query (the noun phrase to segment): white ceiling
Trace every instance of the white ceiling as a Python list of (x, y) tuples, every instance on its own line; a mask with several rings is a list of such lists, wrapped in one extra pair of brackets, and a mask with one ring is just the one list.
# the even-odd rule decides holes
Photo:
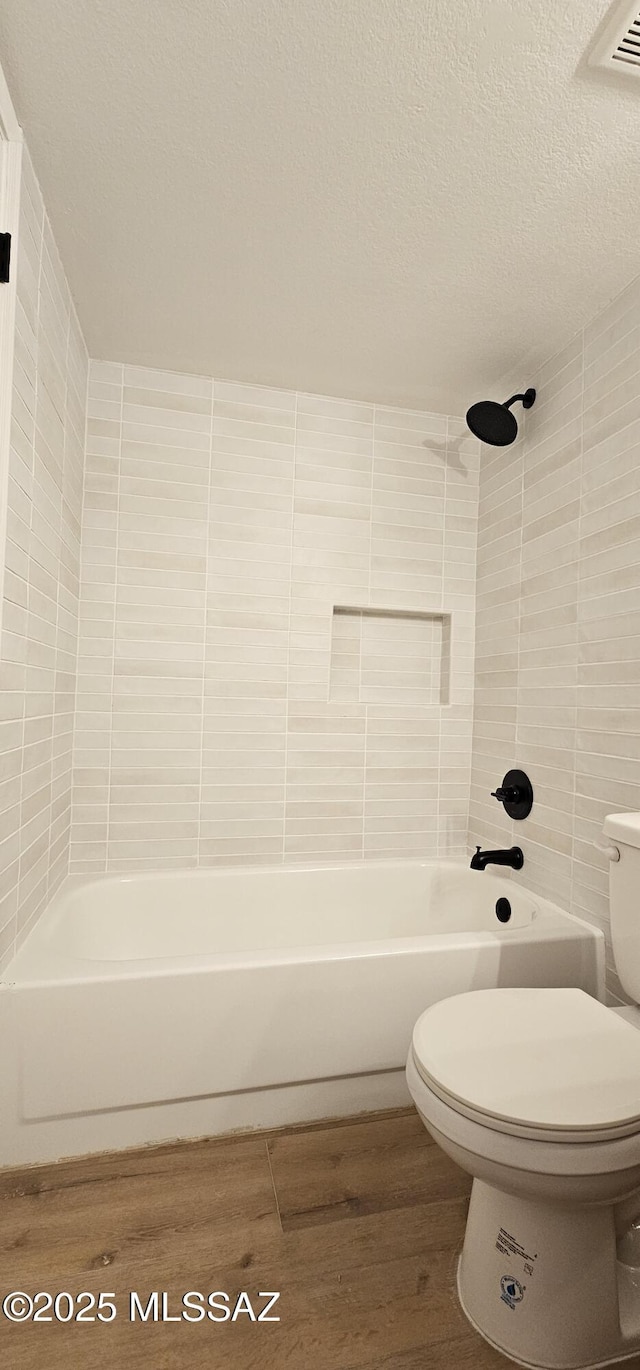
[(227, 0), (1, 0), (0, 57), (28, 140), (92, 356), (458, 413), (521, 363), (523, 388), (542, 361), (640, 271), (640, 82), (576, 69), (609, 5), (603, 0)]

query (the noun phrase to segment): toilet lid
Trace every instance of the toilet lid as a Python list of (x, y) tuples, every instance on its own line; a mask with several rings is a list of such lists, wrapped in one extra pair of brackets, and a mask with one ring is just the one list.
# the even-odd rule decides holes
[(562, 1135), (624, 1133), (640, 1130), (640, 1031), (579, 989), (498, 989), (470, 992), (438, 1002), (421, 1015), (413, 1031), (413, 1055), (417, 1069), (429, 1087), (458, 1111), (478, 1115), (499, 1130), (525, 1130), (534, 1135), (544, 1133), (562, 1141)]

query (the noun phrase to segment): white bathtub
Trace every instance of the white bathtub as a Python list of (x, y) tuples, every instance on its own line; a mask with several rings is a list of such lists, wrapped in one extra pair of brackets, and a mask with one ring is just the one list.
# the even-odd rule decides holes
[[(301, 1119), (317, 1110), (347, 1112), (388, 1103), (385, 1077), (392, 1075), (395, 1099), (414, 1021), (423, 1009), (440, 998), (466, 990), (499, 985), (572, 985), (602, 997), (604, 952), (602, 934), (499, 875), (475, 872), (458, 863), (373, 862), (321, 868), (228, 870), (126, 876), (85, 882), (72, 878), (41, 919), (8, 970), (1, 997), (19, 1062), (15, 1077), (17, 1126), (35, 1135), (48, 1121), (65, 1141), (51, 1144), (57, 1154), (93, 1148), (93, 1134), (103, 1146), (114, 1144), (114, 1116), (137, 1115), (134, 1129), (115, 1127), (120, 1146), (191, 1130), (188, 1104), (194, 1119), (223, 1118), (227, 1127), (291, 1120), (291, 1093), (298, 1090)], [(196, 1101), (225, 1099), (224, 1113), (193, 1109)], [(497, 921), (496, 901), (508, 897), (512, 911), (508, 924)], [(277, 1105), (279, 1095), (289, 1101), (281, 1120)], [(256, 1093), (269, 1108), (255, 1110)]]

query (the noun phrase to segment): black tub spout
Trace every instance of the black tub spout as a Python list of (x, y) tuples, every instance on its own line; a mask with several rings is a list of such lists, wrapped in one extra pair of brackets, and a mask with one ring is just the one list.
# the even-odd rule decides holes
[(509, 867), (515, 870), (521, 870), (525, 861), (521, 848), (515, 846), (511, 848), (491, 851), (484, 851), (478, 846), (470, 862), (471, 869), (483, 871), (490, 864)]

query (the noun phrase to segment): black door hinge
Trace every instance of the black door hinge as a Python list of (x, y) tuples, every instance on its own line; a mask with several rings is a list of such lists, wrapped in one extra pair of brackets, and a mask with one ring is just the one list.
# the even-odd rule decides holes
[(0, 233), (0, 283), (8, 283), (10, 278), (11, 234), (8, 232)]

